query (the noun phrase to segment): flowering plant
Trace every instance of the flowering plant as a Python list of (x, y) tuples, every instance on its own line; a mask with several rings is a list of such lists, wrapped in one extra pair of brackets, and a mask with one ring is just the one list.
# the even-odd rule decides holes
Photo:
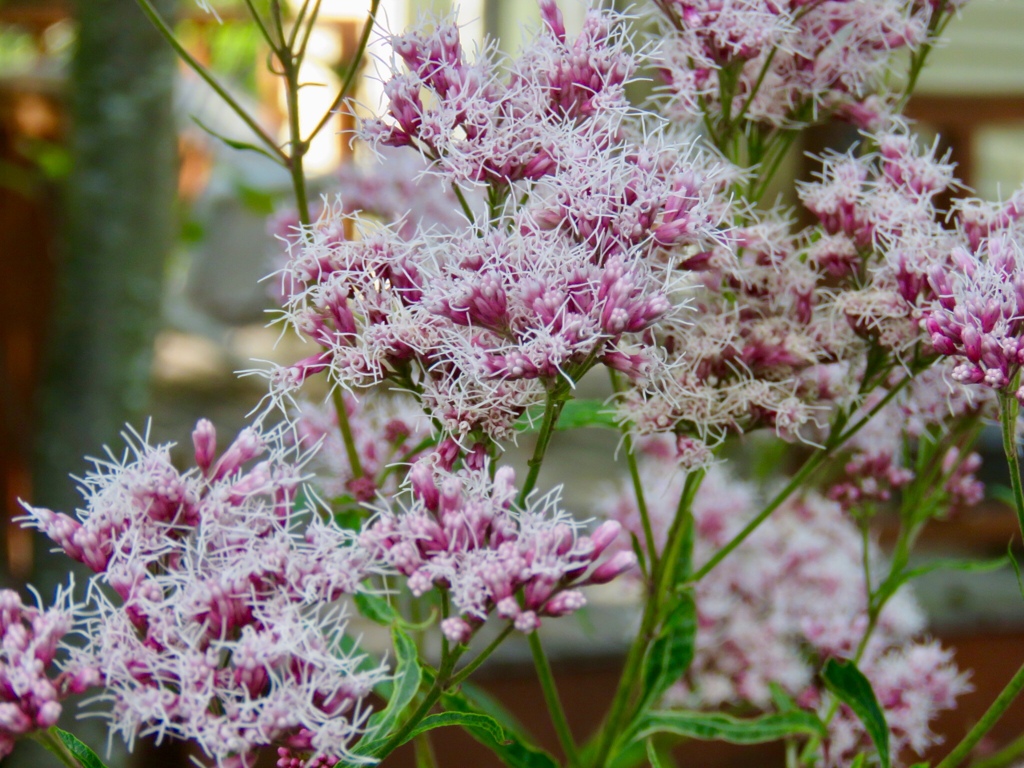
[[(266, 407), (222, 453), (212, 423), (195, 426), (193, 468), (174, 467), (167, 448), (132, 432), (124, 459), (96, 462), (77, 517), (27, 505), (26, 521), (95, 573), (81, 606), (63, 591), (53, 609), (26, 608), (13, 592), (0, 595), (0, 751), (32, 733), (71, 766), (99, 764), (89, 748), (55, 725), (65, 695), (96, 687), (116, 733), (190, 738), (219, 766), (252, 766), (262, 749), (276, 749), (280, 768), (373, 765), (410, 740), (431, 765), (430, 730), (461, 726), (513, 768), (671, 765), (673, 748), (690, 738), (786, 744), (787, 766), (891, 766), (939, 741), (930, 724), (970, 686), (940, 643), (922, 637), (924, 620), (909, 589), (911, 548), (927, 523), (982, 497), (972, 445), (985, 418), (1000, 418), (1018, 518), (1024, 521), (1016, 436), (1024, 345), (1024, 192), (996, 204), (961, 196), (950, 162), (919, 142), (901, 114), (929, 52), (961, 3), (953, 0), (660, 0), (630, 16), (594, 7), (571, 35), (554, 0), (540, 0), (542, 26), (520, 54), (507, 58), (490, 45), (470, 58), (452, 19), (438, 19), (388, 40), (383, 115), (361, 120), (355, 134), (372, 163), (342, 170), (342, 194), (311, 205), (303, 165), (311, 138), (298, 124), (299, 73), (319, 1), (304, 0), (294, 16), (246, 2), (288, 93), (290, 139), (279, 146), (184, 49), (147, 0), (141, 8), (254, 131), (256, 146), (291, 172), (296, 206), (274, 224), (287, 248), (272, 278), (280, 322), (316, 347), (311, 357), (269, 371)], [(586, 606), (588, 585), (631, 582), (643, 609), (601, 728), (581, 744), (570, 728), (537, 630)], [(539, 472), (558, 429), (615, 429), (630, 475), (595, 504), (598, 522), (580, 520), (564, 508), (558, 488), (539, 489)], [(492, 701), (464, 683), (514, 633), (526, 635), (562, 754), (546, 752)], [(806, 128), (829, 119), (847, 120), (863, 132), (855, 148), (823, 155), (817, 177), (796, 190), (811, 224), (765, 199), (786, 153)], [(771, 442), (797, 445), (804, 462), (788, 476), (744, 479), (738, 446), (769, 452)], [(937, 766), (958, 767), (1024, 685), (1023, 667), (977, 725)], [(345, 630), (352, 611), (389, 628), (391, 652), (378, 659)], [(872, 519), (887, 506), (901, 523), (894, 550), (883, 557), (871, 534)], [(605, 369), (608, 400), (581, 399), (577, 384)], [(516, 439), (532, 443), (532, 457), (517, 473), (504, 449)], [(329, 403), (306, 400), (302, 386), (311, 377), (327, 380)], [(356, 56), (334, 106), (344, 105), (359, 66)], [(359, 48), (372, 36), (380, 2), (373, 0)], [(632, 83), (657, 82), (651, 96), (632, 98)]]

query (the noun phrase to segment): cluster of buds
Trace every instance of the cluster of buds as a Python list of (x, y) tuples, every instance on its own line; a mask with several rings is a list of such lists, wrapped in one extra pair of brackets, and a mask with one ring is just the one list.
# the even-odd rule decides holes
[[(389, 124), (376, 118), (362, 122), (360, 134), (374, 145), (416, 147), (453, 178), (465, 182), (509, 183), (544, 178), (568, 159), (561, 154), (566, 126), (585, 124), (607, 137), (609, 128), (599, 121), (628, 106), (622, 86), (638, 67), (620, 17), (608, 11), (589, 11), (577, 39), (568, 43), (560, 12), (551, 1), (541, 4), (547, 28), (519, 58), (502, 66), (489, 54), (467, 63), (462, 47), (458, 28), (453, 21), (439, 22), (432, 31), (414, 30), (392, 40), (393, 48), (409, 70), (395, 73), (383, 86), (389, 102)], [(513, 72), (507, 83), (501, 80), (502, 70)], [(420, 96), (424, 90), (431, 96), (428, 107)]]
[(70, 590), (60, 590), (53, 606), (43, 609), (24, 605), (18, 593), (11, 590), (0, 590), (0, 759), (12, 752), (16, 739), (38, 730), (46, 729), (56, 724), (62, 712), (62, 701), (69, 695), (82, 692), (100, 683), (100, 670), (95, 666), (73, 665), (52, 677), (54, 663), (62, 648), (62, 639), (73, 629), (76, 614), (70, 600)]
[(1011, 393), (1024, 402), (1024, 387), (1011, 391), (1024, 357), (1024, 319), (1024, 274), (1020, 265), (1024, 256), (1018, 241), (1006, 231), (995, 233), (981, 243), (978, 253), (971, 253), (965, 248), (956, 249), (953, 255), (959, 268), (954, 275), (936, 268), (929, 276), (939, 306), (924, 319), (924, 326), (931, 336), (932, 345), (939, 354), (956, 358), (959, 362), (951, 376), (959, 382)]
[(46, 509), (28, 507), (29, 520), (71, 556), (97, 571), (83, 623), (87, 644), (75, 654), (103, 671), (105, 686), (113, 703), (112, 724), (130, 743), (140, 732), (191, 738), (222, 765), (250, 766), (259, 748), (275, 744), (317, 755), (336, 755), (357, 738), (367, 713), (361, 704), (384, 671), (362, 668), (363, 656), (338, 653), (344, 630), (343, 611), (332, 603), (356, 591), (372, 567), (350, 533), (320, 520), (315, 510), (296, 510), (296, 495), (303, 477), (301, 459), (285, 449), (279, 435), (247, 429), (219, 456), (214, 426), (204, 419), (193, 432), (196, 468), (182, 473), (171, 464), (169, 446), (152, 446), (136, 435), (123, 462), (100, 462), (84, 482), (86, 505), (77, 519)]
[(560, 509), (557, 489), (539, 498), (531, 497), (521, 509), (515, 502), (514, 471), (506, 466), (498, 469), (492, 481), (486, 468), (448, 472), (435, 468), (429, 460), (420, 460), (409, 473), (413, 500), (401, 509), (383, 508), (361, 535), (361, 542), (371, 554), (404, 575), (413, 594), (419, 596), (435, 588), (447, 591), (458, 615), (444, 619), (440, 628), (452, 643), (465, 643), (492, 613), (513, 624), (517, 630), (528, 634), (540, 626), (541, 617), (569, 615), (586, 604), (580, 586), (605, 583), (634, 568), (637, 560), (632, 552), (618, 552), (602, 560), (605, 550), (619, 536), (620, 526), (614, 522), (605, 523), (591, 535), (584, 535), (579, 524)]
[(874, 0), (853, 4), (846, 2), (807, 3), (802, 0), (658, 0), (666, 35), (662, 67), (677, 117), (699, 122), (706, 114), (716, 123), (719, 116), (772, 126), (795, 124), (824, 109), (832, 109), (866, 127), (877, 121), (877, 112), (892, 110), (880, 103), (876, 95), (892, 65), (893, 51), (925, 44), (939, 24), (939, 14), (950, 13), (957, 3), (940, 4), (915, 0)]

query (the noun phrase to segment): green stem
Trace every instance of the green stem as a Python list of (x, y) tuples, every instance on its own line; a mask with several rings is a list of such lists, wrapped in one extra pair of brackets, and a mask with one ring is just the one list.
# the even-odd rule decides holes
[(833, 432), (839, 432), (838, 436), (831, 437), (825, 447), (811, 455), (781, 491), (772, 499), (770, 503), (721, 549), (716, 552), (693, 576), (692, 581), (697, 583), (712, 570), (744, 541), (777, 509), (840, 447), (869, 421), (899, 393), (913, 377), (912, 373), (905, 377), (895, 386), (855, 424), (844, 431), (835, 429), (843, 423), (841, 422), (834, 426)]
[(1021, 666), (982, 717), (959, 744), (935, 768), (957, 768), (965, 759), (978, 742), (983, 738), (1000, 718), (1024, 687), (1024, 666)]
[(634, 691), (648, 645), (654, 637), (660, 617), (660, 600), (671, 588), (670, 581), (677, 568), (677, 563), (682, 553), (682, 546), (692, 524), (692, 501), (704, 476), (704, 471), (698, 470), (687, 476), (677, 507), (676, 514), (668, 534), (663, 555), (660, 559), (657, 572), (652, 571), (651, 578), (654, 588), (645, 603), (639, 630), (627, 654), (626, 662), (601, 733), (594, 765), (601, 768), (604, 764), (622, 727), (622, 721), (634, 696)]
[(340, 387), (336, 386), (332, 389), (332, 398), (337, 414), (339, 429), (354, 478), (361, 478), (364, 474), (356, 447), (342, 392)]
[(523, 506), (529, 494), (535, 486), (545, 454), (553, 434), (554, 427), (564, 406), (565, 400), (553, 392), (549, 392), (546, 401), (542, 423), (533, 455), (528, 462), (529, 470), (517, 501), (519, 507)]
[(70, 752), (61, 740), (55, 734), (55, 727), (45, 730), (41, 730), (33, 732), (30, 737), (58, 758), (66, 768), (82, 768), (81, 764)]
[(234, 112), (238, 115), (260, 140), (271, 154), (272, 158), (287, 166), (288, 158), (278, 145), (229, 93), (206, 68), (193, 57), (178, 40), (169, 26), (154, 7), (149, 0), (137, 0), (141, 9), (184, 62), (203, 79)]
[(468, 664), (452, 677), (447, 687), (450, 689), (460, 684), (472, 674), (497, 648), (508, 636), (514, 628), (513, 624), (509, 623), (501, 633), (482, 651)]
[[(633, 440), (627, 424), (623, 424), (621, 431), (623, 438), (625, 451), (637, 506), (641, 519), (645, 542), (647, 557), (650, 563), (649, 573), (653, 575), (657, 570), (658, 556), (653, 531), (640, 474)], [(613, 391), (617, 393), (622, 391), (619, 379), (615, 371), (609, 368), (609, 375)], [(651, 583), (652, 590), (655, 585), (653, 579)]]
[(1017, 762), (1024, 754), (1024, 735), (1022, 735), (998, 752), (980, 760), (974, 761), (969, 768), (1007, 768)]
[(532, 655), (545, 700), (560, 743), (570, 766), (579, 766), (580, 762), (577, 748), (566, 718), (557, 689), (551, 668), (536, 631), (530, 633), (529, 640)]
[[(1013, 393), (1000, 392), (998, 396), (1003, 440), (1003, 447), (1009, 471), (1017, 518), (1023, 536), (1024, 534), (1024, 491), (1022, 487), (1016, 429), (1019, 412), (1019, 404)], [(1020, 377), (1019, 372), (1012, 383), (1013, 392), (1017, 389)]]
[(380, 4), (380, 0), (372, 0), (371, 4), (356, 50), (337, 96), (325, 113), (321, 120), (306, 139), (308, 144), (328, 123), (333, 115), (348, 95), (358, 73), (366, 47), (375, 22), (376, 15)]

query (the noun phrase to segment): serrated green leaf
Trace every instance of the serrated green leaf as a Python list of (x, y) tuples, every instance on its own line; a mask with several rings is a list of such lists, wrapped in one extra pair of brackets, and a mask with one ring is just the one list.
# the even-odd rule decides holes
[(418, 725), (409, 732), (397, 746), (405, 743), (421, 734), (440, 727), (459, 726), (471, 731), (476, 738), (480, 734), (485, 734), (497, 744), (508, 744), (505, 733), (497, 722), (489, 716), (477, 713), (446, 712), (425, 717)]
[(692, 595), (687, 592), (680, 595), (664, 622), (658, 635), (650, 645), (645, 657), (643, 670), (644, 702), (648, 703), (654, 701), (672, 685), (680, 680), (692, 661), (697, 627), (696, 607)]
[(882, 710), (875, 695), (870, 683), (852, 661), (839, 661), (834, 658), (830, 658), (821, 673), (821, 677), (826, 686), (838, 699), (849, 707), (862, 722), (878, 753), (882, 768), (890, 768), (891, 762), (889, 750), (889, 729)]
[(1001, 557), (992, 559), (980, 560), (956, 559), (941, 559), (930, 562), (916, 568), (906, 570), (886, 580), (879, 588), (872, 598), (877, 604), (882, 604), (903, 585), (912, 580), (940, 570), (952, 570), (966, 572), (988, 572), (1004, 567), (1007, 563), (1007, 558)]
[(774, 741), (795, 735), (824, 736), (824, 727), (819, 718), (811, 712), (801, 711), (769, 714), (754, 718), (739, 718), (716, 712), (678, 711), (657, 711), (642, 716), (633, 728), (632, 739), (643, 739), (658, 733), (669, 733), (694, 739), (726, 741), (737, 744), (754, 744)]
[[(586, 427), (619, 428), (613, 411), (600, 399), (577, 399), (565, 402), (555, 427), (556, 432)], [(529, 432), (538, 430), (543, 418), (544, 406), (535, 406), (517, 420), (515, 427), (518, 432)]]
[(387, 734), (399, 720), (402, 714), (415, 697), (419, 689), (422, 675), (415, 643), (403, 629), (396, 624), (392, 628), (392, 638), (396, 660), (390, 695), (386, 707), (372, 716), (368, 723), (367, 734)]
[[(491, 712), (484, 710), (461, 694), (449, 694), (442, 698), (444, 705), (448, 710), (468, 714), (481, 714), (492, 718), (503, 731), (503, 741), (496, 740), (490, 730), (468, 726), (464, 726), (471, 736), (494, 753), (503, 763), (511, 768), (558, 768), (559, 763), (549, 753), (529, 742), (519, 724), (498, 704), (484, 694), (489, 709), (496, 707), (497, 716)], [(475, 691), (474, 695), (479, 695), (479, 691)]]
[(470, 680), (465, 680), (459, 684), (459, 691), (445, 694), (443, 700), (447, 709), (458, 711), (471, 711), (486, 714), (494, 718), (503, 728), (506, 732), (529, 741), (528, 732), (524, 725), (499, 701)]
[(385, 626), (391, 626), (402, 622), (401, 617), (387, 601), (379, 596), (366, 593), (357, 593), (354, 597), (354, 601), (360, 614), (375, 623)]
[(59, 739), (64, 746), (84, 768), (107, 768), (104, 764), (91, 748), (71, 733), (55, 727), (51, 731), (56, 734)]

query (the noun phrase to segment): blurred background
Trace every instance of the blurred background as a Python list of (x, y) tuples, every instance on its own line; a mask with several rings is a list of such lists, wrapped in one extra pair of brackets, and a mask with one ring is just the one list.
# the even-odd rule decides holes
[[(132, 0), (0, 0), (0, 575), (0, 587), (36, 583), (45, 599), (66, 576), (66, 559), (49, 557), (45, 543), (17, 525), (21, 499), (70, 512), (79, 498), (68, 476), (87, 472), (85, 457), (117, 444), (126, 422), (151, 433), (153, 441), (185, 443), (197, 417), (210, 417), (225, 434), (238, 429), (264, 392), (261, 379), (235, 376), (258, 360), (291, 361), (303, 356), (296, 343), (264, 325), (273, 306), (262, 278), (270, 272), (281, 245), (268, 230), (267, 218), (287, 206), (291, 188), (285, 172), (258, 153), (233, 149), (210, 134), (248, 141), (244, 126), (192, 72), (184, 69)], [(1007, 197), (1024, 179), (1024, 1), (973, 0), (948, 30), (949, 44), (934, 53), (909, 109), (926, 137), (937, 134), (959, 165), (960, 177), (984, 198)], [(936, 575), (917, 585), (937, 635), (957, 648), (959, 666), (974, 669), (975, 691), (938, 728), (955, 740), (977, 717), (1024, 655), (1024, 608), (1011, 572), (964, 577)], [(239, 5), (218, 4), (219, 20), (188, 0), (154, 0), (193, 55), (208, 65), (270, 133), (283, 135), (283, 90), (266, 69), (261, 40)], [(573, 725), (581, 735), (595, 726), (611, 694), (632, 617), (628, 594), (600, 596), (584, 621), (559, 627), (549, 641)], [(303, 89), (302, 119), (314, 125), (332, 100), (355, 47), (368, 4), (362, 0), (324, 0), (303, 80), (324, 85)], [(959, 514), (924, 541), (925, 555), (996, 556), (1003, 553), (1016, 528), (1014, 517), (994, 501)], [(606, 478), (616, 436), (575, 432), (560, 434), (546, 480), (553, 482), (569, 465), (568, 500), (586, 505), (586, 490)], [(490, 35), (511, 51), (540, 16), (530, 1), (468, 0), (457, 9), (467, 49)], [(525, 650), (513, 645), (484, 676), (485, 683), (553, 747)], [(349, 150), (350, 113), (320, 134), (306, 161), (316, 189), (329, 191)], [(449, 0), (383, 0), (381, 20), (396, 31), (423, 13), (448, 13)], [(825, 126), (792, 153), (781, 190), (810, 171), (803, 152), (850, 141), (843, 128)], [(445, 730), (437, 740), (442, 765), (490, 765), (487, 752)], [(114, 750), (110, 765), (184, 765), (185, 748), (141, 744), (130, 759)], [(701, 753), (705, 767), (779, 763), (780, 755), (723, 748)], [(385, 49), (375, 35), (355, 97), (371, 111), (382, 97), (373, 59)], [(1005, 742), (1024, 731), (1024, 706), (1019, 706), (993, 731), (993, 743)], [(10, 765), (35, 765), (49, 759), (30, 744), (10, 758)], [(581, 3), (562, 2), (570, 31), (584, 13)], [(83, 738), (97, 748), (105, 742), (99, 725)], [(397, 754), (387, 764), (402, 765), (410, 756)], [(879, 536), (891, 535), (882, 519)]]

